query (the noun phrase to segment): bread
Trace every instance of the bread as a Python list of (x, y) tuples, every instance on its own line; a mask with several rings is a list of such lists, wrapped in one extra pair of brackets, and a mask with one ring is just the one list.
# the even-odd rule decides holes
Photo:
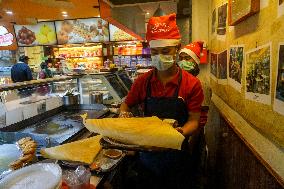
[(128, 144), (133, 144), (143, 146), (149, 146), (176, 149), (180, 150), (182, 143), (185, 137), (175, 129), (168, 123), (161, 120), (157, 117), (133, 118), (114, 118), (92, 119), (86, 119), (86, 114), (82, 116), (84, 125), (89, 131), (101, 134), (103, 136), (109, 137), (118, 141)]
[(93, 137), (73, 142), (50, 148), (41, 149), (41, 154), (46, 158), (61, 160), (74, 161), (82, 162), (84, 163), (91, 164), (96, 156), (100, 152), (101, 148), (99, 141), (100, 141), (101, 137), (102, 136), (98, 135)]

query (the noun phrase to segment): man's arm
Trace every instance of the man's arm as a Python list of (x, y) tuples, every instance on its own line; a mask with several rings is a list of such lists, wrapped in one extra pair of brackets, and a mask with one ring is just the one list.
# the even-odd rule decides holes
[(199, 125), (200, 113), (201, 112), (191, 112), (190, 114), (189, 112), (189, 117), (187, 122), (185, 123), (183, 127), (179, 127), (176, 129), (184, 135), (184, 136), (188, 136), (192, 135), (195, 131), (197, 131)]
[(26, 71), (27, 80), (33, 80), (32, 73), (31, 69), (27, 66)]

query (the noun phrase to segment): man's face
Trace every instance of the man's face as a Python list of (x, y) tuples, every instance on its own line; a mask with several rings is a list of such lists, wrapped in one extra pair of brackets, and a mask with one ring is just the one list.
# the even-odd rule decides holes
[(160, 54), (167, 55), (171, 55), (175, 57), (177, 52), (177, 47), (175, 46), (170, 46), (166, 47), (161, 47), (151, 48), (151, 54), (152, 56)]
[(185, 60), (189, 62), (193, 62), (196, 63), (196, 61), (189, 55), (183, 52), (179, 54), (179, 61)]

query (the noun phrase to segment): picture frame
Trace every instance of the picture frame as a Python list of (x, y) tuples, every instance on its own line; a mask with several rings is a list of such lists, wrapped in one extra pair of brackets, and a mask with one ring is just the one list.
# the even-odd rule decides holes
[(237, 1), (233, 0), (229, 0), (228, 9), (229, 7), (229, 19), (228, 17), (229, 24), (230, 26), (234, 26), (245, 20), (249, 17), (259, 12), (260, 10), (260, 0), (239, 0)]

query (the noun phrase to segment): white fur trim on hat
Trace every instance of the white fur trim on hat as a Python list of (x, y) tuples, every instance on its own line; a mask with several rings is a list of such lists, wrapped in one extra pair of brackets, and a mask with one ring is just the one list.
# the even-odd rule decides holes
[(183, 52), (189, 55), (195, 60), (197, 64), (200, 64), (200, 60), (194, 52), (189, 49), (185, 48), (181, 49), (181, 51), (179, 53), (179, 54)]
[(149, 43), (150, 47), (153, 48), (160, 47), (175, 46), (180, 44), (181, 40), (179, 39), (160, 39), (156, 40), (151, 40)]

